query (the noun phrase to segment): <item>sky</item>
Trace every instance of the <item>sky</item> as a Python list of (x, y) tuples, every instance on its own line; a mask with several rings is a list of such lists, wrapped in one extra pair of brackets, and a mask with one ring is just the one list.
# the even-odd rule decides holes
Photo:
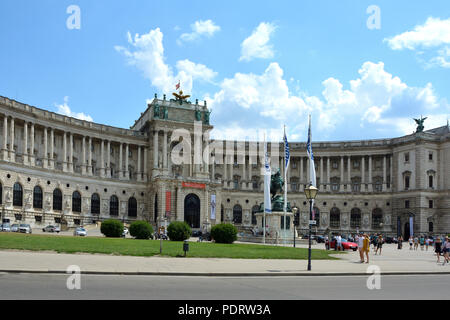
[(171, 95), (179, 81), (183, 92), (191, 95), (191, 100), (207, 101), (216, 138), (261, 140), (264, 132), (269, 140), (281, 140), (284, 126), (290, 141), (307, 141), (308, 115), (312, 116), (312, 141), (332, 141), (389, 138), (413, 133), (416, 127), (413, 118), (427, 117), (425, 129), (446, 125), (450, 115), (450, 1), (414, 1), (355, 0), (327, 1), (157, 1), (131, 0), (127, 1), (85, 0), (1, 0), (0, 5), (0, 95), (34, 106), (89, 121), (124, 128), (131, 127), (155, 95)]

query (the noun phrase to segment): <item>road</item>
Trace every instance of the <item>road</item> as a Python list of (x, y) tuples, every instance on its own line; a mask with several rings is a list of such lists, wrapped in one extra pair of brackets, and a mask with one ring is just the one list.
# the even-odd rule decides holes
[(81, 275), (81, 289), (68, 290), (66, 285), (69, 275), (43, 274), (13, 274), (1, 273), (0, 278), (0, 299), (53, 299), (57, 300), (62, 299), (94, 299), (171, 300), (175, 299), (188, 300), (260, 300), (346, 299), (436, 299), (440, 300), (448, 296), (450, 283), (450, 275), (396, 276), (381, 276), (380, 289), (368, 290), (367, 285), (368, 276), (351, 276), (261, 277), (205, 277), (135, 276)]

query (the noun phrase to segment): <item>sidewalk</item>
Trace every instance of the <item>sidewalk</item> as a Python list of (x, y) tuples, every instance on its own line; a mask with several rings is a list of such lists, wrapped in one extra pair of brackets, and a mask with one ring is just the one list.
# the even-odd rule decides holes
[(408, 247), (398, 251), (395, 245), (385, 245), (381, 256), (370, 253), (370, 264), (360, 264), (358, 252), (352, 252), (337, 256), (342, 260), (312, 260), (312, 271), (307, 271), (307, 260), (244, 259), (200, 258), (141, 257), (90, 254), (61, 254), (50, 252), (38, 252), (6, 250), (0, 252), (0, 272), (61, 273), (66, 273), (67, 268), (72, 265), (80, 266), (81, 273), (90, 274), (121, 274), (199, 276), (282, 276), (305, 275), (367, 275), (368, 266), (375, 265), (379, 267), (381, 274), (438, 274), (445, 273), (450, 274), (450, 264), (443, 265), (436, 263), (436, 258), (431, 247), (428, 251), (410, 251)]

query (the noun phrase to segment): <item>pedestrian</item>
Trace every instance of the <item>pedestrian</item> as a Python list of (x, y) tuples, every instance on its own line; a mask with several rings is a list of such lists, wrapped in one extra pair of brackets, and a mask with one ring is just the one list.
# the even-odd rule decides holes
[(342, 251), (343, 247), (342, 249), (342, 238), (340, 234), (336, 237), (337, 246), (339, 251)]
[(369, 263), (369, 258), (370, 244), (370, 240), (368, 235), (366, 234), (364, 235), (363, 246), (363, 251), (365, 254), (367, 259), (366, 263)]
[(377, 249), (376, 247), (375, 255), (377, 255), (379, 249), (380, 251), (379, 255), (380, 254), (381, 255), (383, 240), (381, 233), (376, 240), (377, 244)]
[(410, 250), (414, 249), (413, 248), (413, 239), (411, 235), (409, 238)]
[(422, 252), (424, 250), (425, 240), (424, 236), (422, 234), (419, 240), (421, 249)]
[(449, 257), (450, 253), (450, 241), (448, 237), (445, 237), (445, 240), (443, 246), (444, 260), (443, 265), (445, 265), (445, 263), (449, 263), (450, 259)]
[(440, 263), (440, 256), (442, 248), (441, 247), (441, 243), (442, 245), (440, 237), (436, 237), (435, 243), (434, 248), (435, 246), (435, 252), (437, 256), (437, 263)]
[(401, 235), (398, 237), (398, 249), (402, 249), (402, 243), (403, 239)]
[(416, 235), (414, 238), (414, 250), (417, 250), (418, 248), (419, 243), (419, 239)]
[(364, 263), (364, 253), (363, 249), (364, 237), (362, 233), (361, 234), (357, 236), (358, 251), (359, 251), (360, 258), (360, 262), (363, 263)]
[(430, 241), (430, 237), (428, 236), (425, 241), (426, 250), (427, 252), (429, 247)]

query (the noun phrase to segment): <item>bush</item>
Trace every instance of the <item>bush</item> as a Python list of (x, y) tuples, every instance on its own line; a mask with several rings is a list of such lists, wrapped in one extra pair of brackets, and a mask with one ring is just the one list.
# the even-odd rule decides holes
[(117, 220), (111, 219), (109, 220), (105, 220), (101, 225), (101, 233), (105, 235), (107, 237), (122, 237), (123, 231), (124, 228), (122, 223)]
[(216, 243), (226, 243), (230, 244), (237, 240), (237, 228), (231, 224), (228, 224), (222, 223), (212, 227), (211, 232), (211, 238), (215, 240)]
[(147, 239), (152, 238), (153, 230), (152, 226), (147, 222), (145, 221), (136, 221), (131, 224), (130, 229), (130, 235), (136, 238), (137, 239)]
[(190, 238), (192, 233), (190, 226), (185, 222), (177, 221), (175, 221), (170, 223), (167, 229), (167, 233), (170, 240), (173, 241), (182, 241), (186, 240)]

